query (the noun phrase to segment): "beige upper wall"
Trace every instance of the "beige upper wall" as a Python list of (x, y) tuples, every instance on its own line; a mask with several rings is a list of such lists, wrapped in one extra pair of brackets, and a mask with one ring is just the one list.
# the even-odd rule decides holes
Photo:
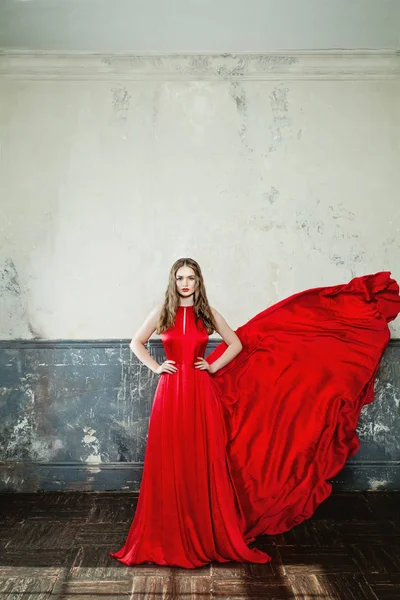
[[(180, 58), (134, 63), (98, 59), (23, 56), (12, 64), (0, 61), (1, 225), (0, 269), (1, 301), (0, 338), (129, 338), (153, 306), (162, 301), (171, 264), (180, 256), (192, 256), (202, 265), (209, 299), (234, 328), (280, 299), (307, 288), (341, 283), (360, 275), (388, 269), (400, 281), (400, 162), (400, 85), (397, 59), (389, 56), (352, 57), (326, 55), (303, 58), (292, 56), (239, 59), (236, 65), (221, 56), (211, 60)], [(400, 323), (391, 324), (393, 334), (400, 335)]]

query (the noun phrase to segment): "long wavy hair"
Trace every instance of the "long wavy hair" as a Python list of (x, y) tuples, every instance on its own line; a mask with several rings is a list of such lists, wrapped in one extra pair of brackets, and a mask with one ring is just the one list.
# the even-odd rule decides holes
[(180, 267), (185, 266), (192, 268), (195, 274), (194, 309), (197, 327), (200, 319), (209, 336), (218, 329), (208, 302), (202, 273), (199, 265), (194, 259), (188, 258), (179, 258), (173, 265), (170, 270), (168, 286), (165, 294), (165, 298), (157, 324), (156, 333), (159, 334), (165, 331), (174, 325), (177, 311), (180, 304), (180, 297), (177, 290), (176, 279), (176, 273)]

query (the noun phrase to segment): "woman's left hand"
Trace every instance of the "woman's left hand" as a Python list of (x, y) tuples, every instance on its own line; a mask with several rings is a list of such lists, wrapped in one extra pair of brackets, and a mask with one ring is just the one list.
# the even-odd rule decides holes
[(198, 357), (200, 356), (197, 357), (199, 360), (193, 364), (196, 366), (194, 367), (201, 370), (206, 370), (210, 373), (212, 373), (211, 365), (202, 357)]

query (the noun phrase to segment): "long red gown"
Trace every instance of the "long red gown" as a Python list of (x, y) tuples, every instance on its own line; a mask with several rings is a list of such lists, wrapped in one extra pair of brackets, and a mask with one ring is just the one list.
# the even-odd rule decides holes
[[(282, 533), (312, 516), (316, 508), (331, 492), (331, 484), (326, 481), (339, 473), (348, 458), (360, 449), (356, 428), (361, 407), (374, 399), (374, 383), (380, 360), (390, 339), (388, 324), (400, 311), (399, 287), (388, 271), (352, 278), (348, 284), (310, 289), (291, 296), (269, 307), (235, 331), (243, 344), (243, 350), (227, 365), (213, 375), (192, 365), (205, 351), (209, 338), (200, 321), (196, 327), (194, 307), (179, 307), (174, 326), (161, 336), (167, 358), (177, 361), (178, 371), (173, 374), (162, 374), (157, 387), (150, 419), (144, 467), (137, 509), (124, 546), (110, 555), (127, 565), (146, 563), (194, 568), (215, 561), (266, 563), (272, 559), (268, 554), (247, 545), (259, 535)], [(211, 364), (223, 353), (227, 346), (222, 341), (206, 359)]]

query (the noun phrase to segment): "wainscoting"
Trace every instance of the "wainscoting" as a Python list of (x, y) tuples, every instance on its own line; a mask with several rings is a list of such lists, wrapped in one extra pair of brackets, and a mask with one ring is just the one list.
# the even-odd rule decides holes
[[(0, 341), (0, 490), (14, 492), (77, 490), (96, 491), (138, 491), (142, 473), (149, 417), (154, 393), (159, 377), (139, 362), (129, 349), (129, 340), (73, 341)], [(400, 339), (392, 339), (384, 355), (375, 385), (375, 401), (362, 409), (358, 430), (361, 446), (359, 452), (349, 460), (343, 470), (331, 481), (335, 491), (400, 489)], [(148, 348), (152, 356), (160, 362), (165, 358), (161, 340), (149, 340)], [(210, 339), (207, 354), (219, 343), (219, 339)]]

